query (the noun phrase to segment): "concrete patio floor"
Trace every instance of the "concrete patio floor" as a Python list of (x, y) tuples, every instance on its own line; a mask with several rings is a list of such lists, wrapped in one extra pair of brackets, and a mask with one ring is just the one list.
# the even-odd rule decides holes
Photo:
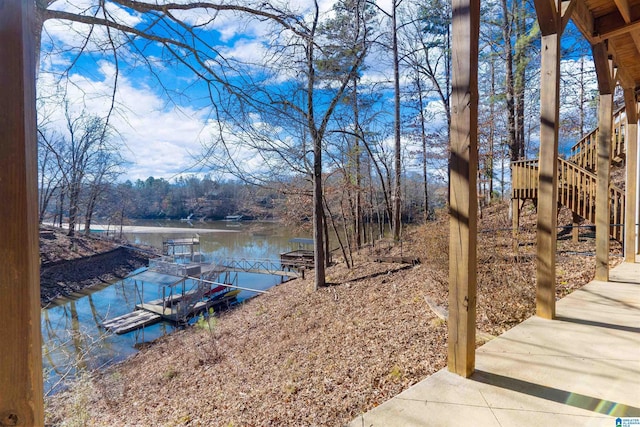
[[(597, 426), (616, 427), (616, 417), (636, 418), (640, 427), (640, 264), (625, 263), (610, 271), (610, 282), (594, 281), (557, 302), (557, 319), (552, 321), (534, 317), (529, 319), (479, 348), (476, 354), (476, 370), (471, 378), (465, 379), (443, 369), (395, 397), (352, 421), (350, 427), (375, 426), (514, 426)], [(623, 425), (636, 420), (626, 419)]]

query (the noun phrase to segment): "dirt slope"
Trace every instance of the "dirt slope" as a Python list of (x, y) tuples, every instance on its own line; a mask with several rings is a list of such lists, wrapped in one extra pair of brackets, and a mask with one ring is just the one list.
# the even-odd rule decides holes
[[(447, 308), (447, 274), (448, 220), (442, 219), (408, 233), (401, 247), (384, 245), (363, 250), (356, 260), (356, 267), (348, 270), (342, 262), (328, 270), (328, 287), (313, 292), (311, 279), (291, 281), (220, 316), (210, 328), (205, 323), (163, 338), (122, 364), (86, 377), (71, 391), (56, 396), (48, 401), (47, 414), (49, 422), (104, 426), (121, 425), (171, 426), (182, 425), (222, 426), (343, 425), (360, 413), (372, 408), (443, 367), (446, 362), (446, 324), (435, 316), (425, 302), (425, 296)], [(533, 209), (525, 209), (518, 256), (514, 256), (505, 204), (484, 210), (479, 237), (478, 328), (484, 332), (498, 334), (532, 315), (535, 309), (534, 220)], [(559, 298), (590, 280), (594, 270), (594, 258), (583, 253), (593, 251), (593, 240), (586, 228), (581, 243), (575, 244), (563, 234), (559, 243), (557, 293)], [(370, 262), (375, 253), (421, 256), (422, 264), (414, 266)], [(560, 224), (567, 224), (567, 213), (562, 213)]]

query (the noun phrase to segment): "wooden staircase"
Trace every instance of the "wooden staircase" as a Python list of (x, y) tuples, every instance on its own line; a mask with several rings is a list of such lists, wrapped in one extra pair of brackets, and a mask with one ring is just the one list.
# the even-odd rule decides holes
[[(595, 224), (595, 210), (597, 141), (600, 130), (596, 129), (572, 146), (568, 160), (558, 159), (558, 203), (568, 208), (575, 214), (590, 222)], [(530, 199), (536, 200), (538, 191), (538, 159), (516, 161), (511, 163), (512, 180), (512, 199), (525, 200)], [(610, 184), (610, 201), (611, 205), (610, 234), (613, 239), (622, 242), (624, 231), (621, 225), (624, 221), (624, 210), (625, 199), (624, 190)], [(626, 116), (624, 108), (616, 111), (613, 118), (612, 149), (612, 163), (619, 164), (624, 160), (625, 146), (624, 146), (626, 123)]]

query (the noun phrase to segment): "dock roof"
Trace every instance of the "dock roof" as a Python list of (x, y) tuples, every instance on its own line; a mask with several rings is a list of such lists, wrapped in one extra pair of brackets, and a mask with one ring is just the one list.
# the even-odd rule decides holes
[(178, 276), (170, 274), (162, 273), (155, 271), (147, 270), (132, 277), (135, 280), (143, 281), (144, 282), (157, 284), (161, 286), (172, 286), (182, 281), (183, 277)]

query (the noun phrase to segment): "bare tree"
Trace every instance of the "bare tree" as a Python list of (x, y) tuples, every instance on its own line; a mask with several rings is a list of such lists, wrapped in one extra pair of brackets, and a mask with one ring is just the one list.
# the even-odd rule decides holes
[(398, 19), (397, 14), (402, 0), (393, 0), (391, 16), (392, 24), (392, 37), (394, 97), (394, 149), (395, 151), (394, 173), (393, 216), (392, 224), (393, 228), (393, 239), (399, 242), (401, 233), (401, 196), (402, 198), (401, 189), (402, 165), (401, 160), (401, 117), (400, 112), (401, 108), (400, 101), (400, 67), (398, 37)]
[(87, 193), (85, 198), (84, 231), (86, 235), (89, 235), (92, 222), (98, 200), (109, 189), (109, 185), (117, 181), (117, 179), (122, 172), (121, 167), (124, 163), (118, 151), (113, 149), (107, 142), (96, 154), (88, 170), (85, 188)]
[[(412, 117), (412, 122), (417, 124), (422, 156), (423, 190), (425, 221), (428, 217), (429, 211), (427, 165), (430, 159), (438, 161), (442, 156), (439, 152), (447, 151), (449, 146), (449, 131), (451, 119), (450, 106), (450, 31), (451, 12), (449, 4), (440, 0), (424, 0), (404, 9), (403, 22), (400, 33), (402, 37), (402, 52), (401, 59), (411, 73), (412, 89), (412, 98), (417, 108), (417, 114)], [(427, 113), (429, 103), (439, 104), (442, 113)], [(445, 122), (443, 127), (434, 126), (434, 122)], [(441, 142), (445, 147), (439, 147)]]
[(39, 198), (39, 224), (43, 223), (50, 202), (55, 193), (61, 189), (62, 183), (62, 174), (56, 161), (55, 154), (59, 149), (60, 143), (59, 138), (54, 132), (47, 132), (40, 128), (38, 135), (38, 152)]
[(81, 196), (88, 175), (105, 177), (107, 171), (112, 169), (116, 157), (108, 154), (110, 151), (108, 127), (104, 121), (100, 118), (82, 113), (74, 117), (67, 105), (65, 111), (67, 134), (57, 139), (45, 138), (46, 132), (40, 132), (44, 145), (44, 149), (54, 157), (58, 172), (61, 176), (64, 187), (61, 191), (61, 197), (68, 196), (68, 218), (69, 236), (73, 236), (79, 219)]

